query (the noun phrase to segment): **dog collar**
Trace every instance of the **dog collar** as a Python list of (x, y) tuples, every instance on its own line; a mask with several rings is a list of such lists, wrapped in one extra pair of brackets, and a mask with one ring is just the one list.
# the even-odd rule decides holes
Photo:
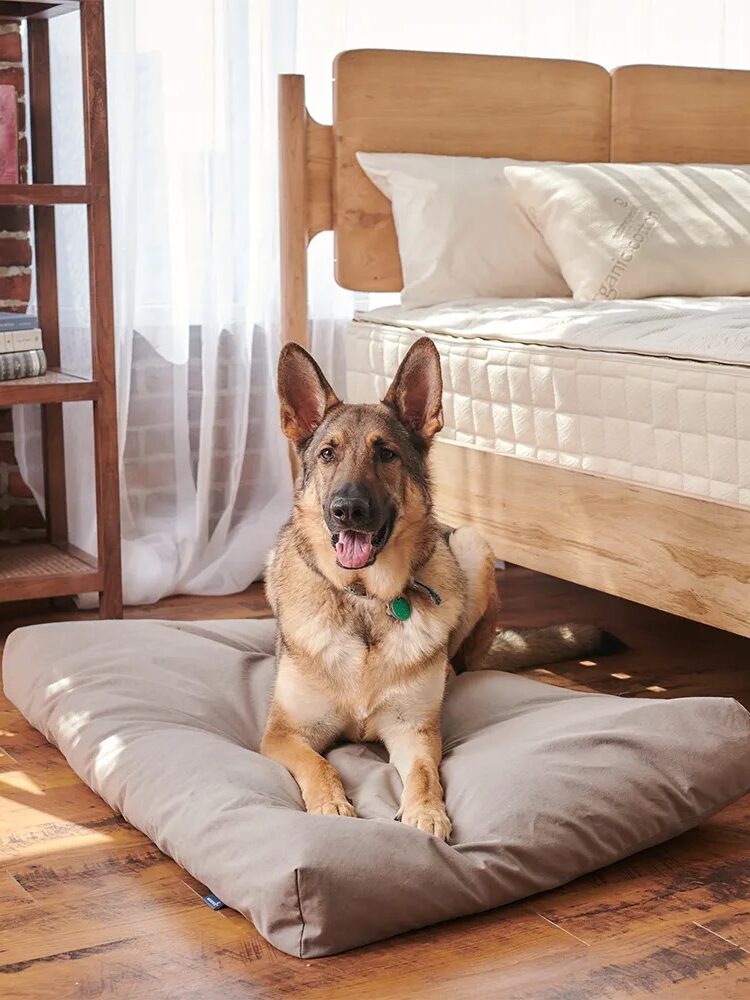
[[(401, 594), (385, 604), (387, 613), (396, 620), (404, 622), (411, 618), (411, 603), (405, 594)], [(406, 588), (415, 589), (427, 595), (436, 606), (441, 604), (442, 600), (439, 594), (431, 587), (419, 580), (411, 579)], [(347, 591), (355, 595), (375, 600), (373, 596), (369, 594), (363, 584), (358, 583), (348, 586)]]

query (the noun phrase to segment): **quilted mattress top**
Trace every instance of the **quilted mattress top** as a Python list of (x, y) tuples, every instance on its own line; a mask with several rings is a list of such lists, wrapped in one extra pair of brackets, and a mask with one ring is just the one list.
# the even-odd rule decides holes
[(708, 362), (750, 368), (750, 297), (662, 297), (648, 299), (583, 302), (566, 299), (477, 299), (449, 302), (427, 307), (409, 308), (393, 305), (355, 314), (355, 322), (423, 332), (433, 336), (445, 336), (523, 345), (530, 345)]

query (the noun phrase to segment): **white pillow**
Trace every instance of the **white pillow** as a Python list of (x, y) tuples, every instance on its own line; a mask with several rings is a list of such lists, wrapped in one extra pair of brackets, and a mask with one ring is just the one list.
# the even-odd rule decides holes
[(453, 299), (484, 297), (567, 297), (571, 294), (541, 236), (517, 205), (505, 176), (506, 167), (524, 161), (420, 154), (358, 153), (357, 160), (372, 182), (391, 200), (404, 281), (402, 303), (412, 306), (428, 305)]
[(718, 165), (595, 164), (552, 164), (508, 167), (506, 176), (520, 205), (541, 232), (576, 300), (635, 298), (662, 295), (745, 295), (750, 293), (750, 168)]

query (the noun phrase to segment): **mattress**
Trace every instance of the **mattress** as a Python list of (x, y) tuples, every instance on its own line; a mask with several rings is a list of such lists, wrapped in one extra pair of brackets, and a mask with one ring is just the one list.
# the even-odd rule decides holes
[(351, 401), (369, 401), (382, 396), (408, 346), (419, 336), (430, 335), (440, 352), (445, 386), (443, 439), (480, 449), (750, 508), (750, 299), (735, 297), (689, 299), (670, 297), (634, 301), (576, 302), (569, 299), (503, 300), (480, 299), (409, 309), (394, 305), (357, 313), (347, 333), (347, 391)]

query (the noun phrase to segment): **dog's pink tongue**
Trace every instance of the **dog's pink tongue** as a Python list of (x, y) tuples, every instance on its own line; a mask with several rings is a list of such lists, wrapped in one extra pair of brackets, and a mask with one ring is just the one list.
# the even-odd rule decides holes
[(363, 533), (346, 530), (340, 533), (336, 546), (337, 558), (340, 565), (345, 568), (354, 569), (364, 567), (368, 562), (372, 553), (372, 535), (368, 533)]

